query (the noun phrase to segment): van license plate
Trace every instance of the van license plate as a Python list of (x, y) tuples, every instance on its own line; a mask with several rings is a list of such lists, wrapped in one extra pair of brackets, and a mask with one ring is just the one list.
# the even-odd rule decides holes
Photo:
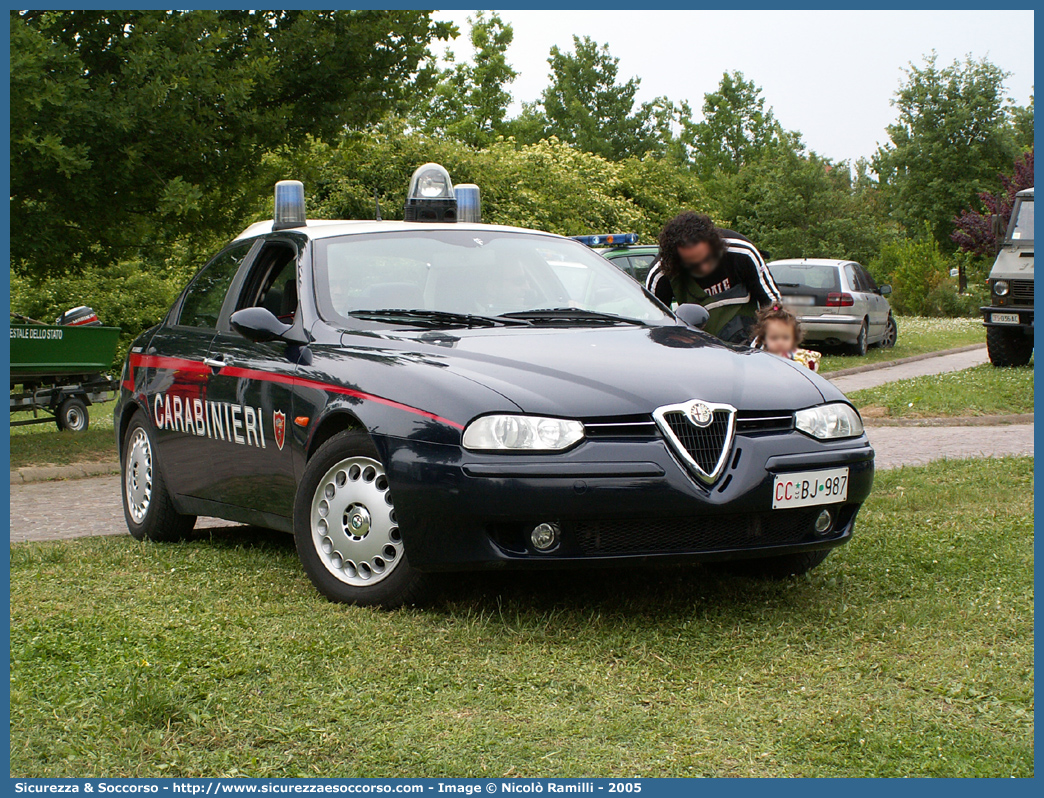
[(786, 306), (812, 306), (816, 303), (814, 297), (808, 296), (783, 296), (783, 304)]
[(847, 498), (849, 467), (780, 474), (774, 476), (772, 509), (781, 509), (844, 502)]
[(991, 322), (997, 324), (1020, 324), (1018, 313), (991, 313)]

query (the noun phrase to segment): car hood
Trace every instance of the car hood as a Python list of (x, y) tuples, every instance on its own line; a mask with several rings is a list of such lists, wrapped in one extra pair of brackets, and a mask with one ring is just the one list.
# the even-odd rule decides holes
[(991, 279), (1026, 279), (1030, 280), (1034, 279), (1034, 262), (1032, 248), (1008, 246), (999, 252), (989, 275)]
[(844, 397), (838, 390), (803, 366), (754, 349), (724, 344), (711, 336), (679, 326), (651, 327), (616, 326), (607, 328), (503, 328), (384, 334), (385, 347), (395, 341), (409, 360), (426, 362), (497, 392), (527, 413), (571, 417), (593, 417), (647, 414), (659, 406), (696, 399), (730, 404), (741, 410), (793, 410)]

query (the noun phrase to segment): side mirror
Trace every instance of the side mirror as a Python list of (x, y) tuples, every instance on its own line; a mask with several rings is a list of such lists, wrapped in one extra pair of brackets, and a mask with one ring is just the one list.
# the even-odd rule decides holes
[(709, 313), (703, 306), (692, 303), (687, 303), (679, 306), (675, 311), (676, 317), (686, 324), (691, 327), (702, 329), (709, 319)]
[(889, 296), (892, 292), (892, 288), (889, 284), (884, 284), (879, 287), (879, 292), (881, 296)]
[(294, 326), (280, 321), (271, 311), (262, 307), (250, 307), (234, 312), (230, 318), (230, 324), (234, 330), (248, 340), (255, 342), (269, 342), (275, 340), (281, 340), (291, 343), (301, 344), (306, 343), (300, 336), (290, 334)]

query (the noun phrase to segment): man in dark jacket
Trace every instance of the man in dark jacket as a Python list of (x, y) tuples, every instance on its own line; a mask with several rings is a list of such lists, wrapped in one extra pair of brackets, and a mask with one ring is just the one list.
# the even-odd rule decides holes
[(680, 214), (666, 224), (659, 236), (659, 254), (647, 277), (646, 288), (666, 305), (692, 303), (702, 305), (711, 314), (704, 330), (724, 340), (735, 343), (746, 343), (759, 308), (781, 303), (781, 295), (758, 249), (746, 238), (732, 231), (716, 227), (709, 216), (689, 211)]

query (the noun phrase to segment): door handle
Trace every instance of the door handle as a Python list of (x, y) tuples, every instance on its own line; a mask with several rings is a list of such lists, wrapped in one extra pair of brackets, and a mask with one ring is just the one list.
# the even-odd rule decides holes
[(233, 361), (229, 358), (222, 359), (218, 359), (206, 357), (203, 362), (207, 366), (216, 369), (220, 369), (232, 365)]

